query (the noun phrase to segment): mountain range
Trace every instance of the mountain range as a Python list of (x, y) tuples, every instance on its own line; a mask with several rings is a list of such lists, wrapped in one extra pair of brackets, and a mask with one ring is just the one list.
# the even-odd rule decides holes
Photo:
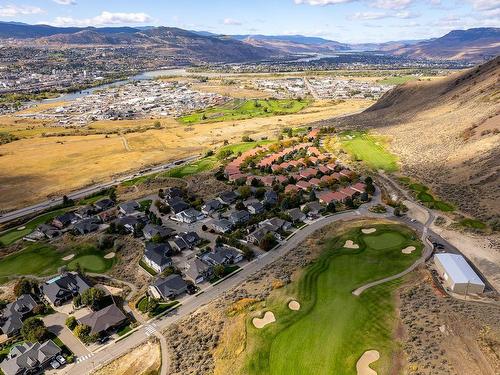
[(46, 25), (31, 25), (15, 22), (0, 22), (0, 39), (32, 43), (38, 45), (148, 45), (168, 48), (178, 52), (182, 51), (192, 53), (208, 62), (217, 61), (229, 62), (254, 61), (292, 54), (305, 53), (331, 54), (336, 52), (355, 51), (382, 51), (389, 54), (414, 58), (460, 60), (474, 62), (480, 62), (500, 54), (500, 28), (479, 28), (452, 31), (442, 37), (425, 40), (409, 40), (373, 43), (349, 44), (323, 38), (298, 35), (223, 35), (202, 31), (191, 31), (170, 27), (57, 27)]

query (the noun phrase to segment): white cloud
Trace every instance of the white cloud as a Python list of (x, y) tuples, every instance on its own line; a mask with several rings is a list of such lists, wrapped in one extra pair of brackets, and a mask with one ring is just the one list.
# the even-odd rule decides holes
[(82, 19), (78, 19), (71, 17), (56, 17), (50, 24), (58, 26), (98, 26), (122, 24), (135, 24), (152, 22), (153, 18), (145, 13), (116, 13), (104, 11), (100, 15), (90, 18)]
[(411, 5), (413, 0), (378, 0), (370, 4), (374, 7), (384, 9), (405, 9)]
[(389, 18), (394, 18), (405, 19), (416, 18), (421, 15), (408, 11), (401, 11), (396, 13), (380, 12), (358, 12), (352, 15), (349, 19), (366, 20), (373, 20)]
[(223, 24), (226, 25), (242, 25), (242, 23), (241, 22), (231, 18), (226, 18), (223, 20)]
[(75, 5), (77, 4), (76, 0), (53, 0), (53, 2), (54, 2), (61, 5)]
[(475, 9), (480, 10), (488, 10), (499, 9), (500, 7), (500, 1), (496, 0), (468, 0), (473, 6)]
[(0, 5), (0, 17), (13, 17), (21, 15), (25, 15), (40, 14), (45, 12), (41, 9), (41, 8), (33, 6), (26, 6), (20, 5), (22, 6), (14, 5)]
[(352, 0), (294, 0), (295, 5), (296, 4), (307, 4), (313, 6), (321, 6), (346, 3), (354, 1)]

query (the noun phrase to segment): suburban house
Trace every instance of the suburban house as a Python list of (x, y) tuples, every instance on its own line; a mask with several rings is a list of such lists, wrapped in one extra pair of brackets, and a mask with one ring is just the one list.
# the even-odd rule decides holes
[(41, 233), (46, 237), (49, 239), (52, 239), (57, 237), (61, 235), (61, 231), (57, 228), (54, 226), (47, 224), (42, 224), (37, 227), (37, 231)]
[(204, 262), (199, 258), (195, 257), (195, 258), (187, 262), (187, 267), (185, 271), (185, 276), (196, 284), (198, 284), (208, 279), (212, 276), (213, 272), (213, 268), (208, 264)]
[(165, 243), (146, 243), (145, 251), (143, 257), (144, 262), (155, 271), (159, 273), (163, 272), (166, 268), (172, 265), (172, 260), (168, 255), (172, 250), (169, 244)]
[(98, 218), (94, 217), (90, 218), (87, 218), (80, 221), (73, 225), (73, 232), (76, 234), (82, 235), (90, 233), (95, 231), (99, 229), (100, 225), (100, 222)]
[(223, 205), (222, 204), (220, 200), (214, 199), (207, 202), (202, 206), (201, 210), (205, 215), (209, 215), (217, 211), (222, 208)]
[(190, 208), (190, 206), (180, 198), (176, 199), (168, 201), (168, 203), (171, 209), (172, 213), (177, 214)]
[(86, 205), (86, 206), (81, 207), (74, 212), (76, 216), (80, 219), (83, 219), (88, 218), (94, 214), (95, 213), (95, 209), (94, 207), (90, 205)]
[(177, 220), (186, 223), (193, 223), (197, 221), (201, 220), (205, 218), (204, 214), (197, 210), (193, 208), (189, 208), (176, 214), (176, 216)]
[(0, 328), (3, 333), (9, 337), (17, 335), (20, 331), (22, 327), (22, 323), (24, 319), (28, 317), (33, 311), (37, 304), (31, 295), (27, 294), (23, 294), (15, 301), (8, 304), (0, 315)]
[(167, 200), (172, 200), (172, 199), (181, 197), (185, 194), (183, 192), (180, 188), (174, 187), (168, 187), (164, 193), (166, 201)]
[(218, 199), (221, 203), (225, 205), (229, 205), (235, 202), (238, 196), (234, 191), (228, 191), (221, 193), (218, 198)]
[(272, 190), (268, 191), (267, 190), (264, 194), (264, 198), (262, 202), (263, 204), (273, 206), (278, 203), (278, 196), (276, 192)]
[(173, 299), (179, 295), (187, 291), (188, 284), (183, 280), (181, 276), (176, 274), (172, 274), (164, 278), (161, 277), (156, 280), (149, 288), (150, 293), (156, 298), (165, 300), (169, 299)]
[(251, 243), (258, 245), (262, 239), (266, 236), (267, 233), (273, 233), (273, 231), (269, 228), (264, 226), (257, 229), (251, 233), (246, 236), (246, 240)]
[(293, 208), (295, 209), (291, 209), (286, 212), (290, 217), (293, 223), (294, 222), (300, 222), (305, 220), (306, 219), (306, 215), (298, 208)]
[(233, 226), (232, 222), (226, 219), (222, 219), (218, 220), (213, 220), (209, 223), (209, 227), (210, 227), (215, 231), (223, 234), (228, 232), (232, 230)]
[(147, 224), (143, 229), (143, 234), (146, 240), (150, 240), (158, 236), (162, 239), (164, 239), (170, 236), (174, 231), (173, 229), (160, 226), (161, 225), (151, 224)]
[(280, 230), (287, 231), (288, 231), (293, 228), (292, 227), (292, 223), (277, 217), (272, 217), (274, 218), (267, 219), (259, 223), (259, 227), (266, 227), (270, 229), (271, 231), (276, 232)]
[(84, 291), (90, 288), (90, 286), (78, 273), (72, 272), (66, 272), (48, 281), (40, 286), (45, 296), (50, 303), (55, 306), (60, 306), (66, 302), (73, 299), (76, 296), (80, 294)]
[(214, 266), (217, 265), (224, 265), (237, 263), (243, 260), (243, 253), (237, 249), (226, 245), (221, 246), (216, 246), (213, 250), (202, 255), (201, 258), (205, 262)]
[(118, 205), (119, 212), (124, 215), (131, 215), (138, 212), (140, 207), (139, 203), (135, 201), (128, 201), (130, 202), (125, 202)]
[(298, 181), (296, 185), (299, 189), (304, 190), (308, 190), (312, 185), (308, 181), (300, 180), (302, 181)]
[(288, 184), (285, 188), (284, 192), (287, 193), (294, 193), (298, 192), (299, 188), (295, 185), (291, 184)]
[(249, 213), (253, 215), (262, 213), (263, 211), (264, 213), (264, 208), (263, 204), (258, 201), (257, 202), (253, 202), (249, 203), (246, 207)]
[(56, 356), (61, 353), (61, 348), (56, 345), (51, 339), (41, 344), (39, 343), (32, 343), (26, 342), (12, 347), (6, 359), (0, 363), (0, 368), (4, 375), (36, 374), (42, 372)]
[(308, 179), (316, 176), (318, 171), (316, 169), (312, 168), (307, 168), (299, 173), (299, 175), (303, 178)]
[(178, 247), (178, 250), (181, 251), (185, 249), (191, 249), (197, 245), (201, 242), (201, 239), (196, 232), (192, 231), (190, 232), (182, 232), (177, 235), (174, 239), (174, 247)]
[(135, 233), (135, 232), (141, 223), (142, 225), (142, 220), (134, 216), (125, 216), (115, 220), (114, 222), (116, 226), (120, 226), (124, 227), (127, 232), (131, 233)]
[(108, 198), (104, 198), (104, 199), (99, 200), (93, 204), (93, 205), (97, 211), (104, 211), (114, 206), (115, 204), (116, 203), (112, 200)]
[(234, 225), (244, 224), (245, 223), (250, 220), (250, 216), (249, 212), (244, 210), (239, 210), (241, 211), (236, 211), (232, 213), (229, 217), (229, 221)]
[(300, 207), (302, 211), (306, 210), (308, 215), (317, 215), (325, 210), (325, 207), (318, 202), (317, 201), (314, 201), (306, 203)]
[(74, 212), (68, 212), (54, 218), (52, 221), (52, 225), (58, 229), (62, 229), (68, 226), (77, 222), (78, 218)]
[(339, 192), (322, 192), (317, 194), (320, 203), (325, 204), (327, 205), (331, 203), (344, 202), (347, 197), (346, 195)]
[(91, 330), (90, 335), (101, 335), (111, 330), (120, 326), (125, 323), (128, 319), (124, 313), (114, 304), (112, 304), (102, 309), (91, 313), (78, 319), (79, 324), (90, 326)]

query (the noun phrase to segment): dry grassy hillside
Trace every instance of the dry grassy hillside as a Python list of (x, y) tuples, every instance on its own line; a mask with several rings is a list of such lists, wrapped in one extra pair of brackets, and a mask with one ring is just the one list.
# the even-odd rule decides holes
[(437, 80), (429, 82), (414, 81), (397, 87), (383, 96), (378, 102), (361, 114), (335, 120), (340, 127), (371, 129), (390, 136), (392, 140), (391, 147), (401, 158), (403, 173), (414, 177), (428, 184), (442, 197), (455, 203), (464, 212), (485, 220), (492, 220), (500, 216), (500, 185), (500, 56), (480, 66)]

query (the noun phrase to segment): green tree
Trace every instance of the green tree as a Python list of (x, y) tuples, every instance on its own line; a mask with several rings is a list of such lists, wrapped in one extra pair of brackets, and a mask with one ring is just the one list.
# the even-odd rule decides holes
[(48, 331), (43, 322), (40, 318), (35, 317), (31, 317), (26, 319), (23, 323), (21, 330), (21, 335), (25, 341), (33, 343), (43, 341), (48, 335)]
[(73, 332), (77, 338), (78, 337), (84, 344), (89, 344), (96, 341), (99, 337), (99, 335), (91, 335), (91, 328), (87, 325), (79, 324), (74, 328)]
[(32, 293), (36, 285), (37, 284), (32, 281), (28, 279), (24, 278), (22, 278), (15, 284), (14, 289), (14, 294), (18, 297), (24, 294), (28, 294)]
[(94, 288), (96, 287), (91, 287), (83, 292), (81, 295), (81, 300), (82, 304), (87, 306), (91, 308), (93, 310), (99, 310), (102, 306), (103, 301), (106, 296), (106, 294), (102, 289)]
[(76, 318), (73, 316), (69, 316), (66, 320), (65, 325), (71, 330), (73, 330), (77, 325), (78, 324)]
[(215, 265), (213, 271), (215, 276), (219, 278), (223, 277), (225, 272), (225, 268), (224, 265)]
[(267, 233), (261, 240), (259, 243), (259, 247), (265, 251), (268, 251), (272, 249), (277, 243), (276, 239), (272, 233)]
[(242, 199), (246, 199), (251, 195), (251, 191), (250, 187), (245, 185), (238, 188), (238, 191)]

